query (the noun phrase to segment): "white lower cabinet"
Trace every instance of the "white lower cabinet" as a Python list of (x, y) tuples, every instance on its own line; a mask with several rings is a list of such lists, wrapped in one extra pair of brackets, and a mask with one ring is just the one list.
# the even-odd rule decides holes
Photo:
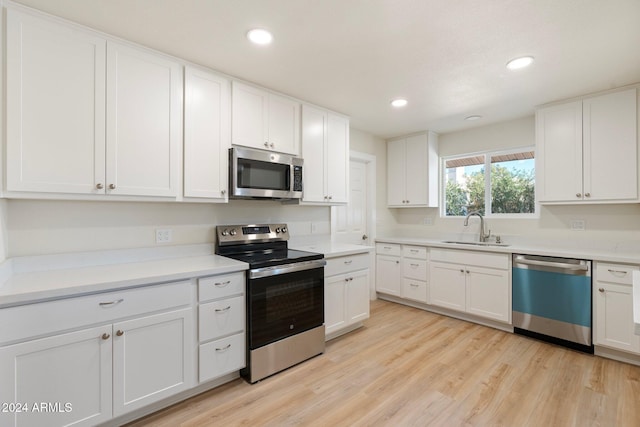
[(383, 244), (377, 243), (376, 248), (376, 291), (390, 295), (397, 296), (401, 296), (402, 292), (402, 270), (401, 245), (395, 244)]
[[(8, 308), (0, 310), (0, 320), (33, 318), (33, 313), (39, 313), (40, 322), (49, 324), (43, 327), (34, 321), (21, 325), (21, 334), (3, 330), (0, 336), (0, 344), (15, 340), (24, 341), (0, 347), (0, 401), (31, 404), (27, 411), (0, 415), (0, 424), (10, 426), (91, 426), (155, 402), (193, 386), (190, 376), (193, 364), (193, 314), (191, 306), (192, 284), (187, 281), (114, 292)], [(100, 326), (60, 333), (71, 325), (77, 328), (95, 323), (95, 319), (113, 320)], [(77, 304), (73, 312), (60, 312), (61, 304)], [(49, 337), (27, 340), (45, 330), (49, 331)], [(129, 320), (117, 322), (125, 314), (133, 315)], [(45, 404), (42, 410), (35, 410), (32, 406)], [(150, 315), (145, 314), (159, 309), (166, 311)]]
[(431, 252), (430, 273), (429, 304), (449, 309), (463, 312), (501, 322), (509, 323), (511, 319), (511, 298), (509, 274), (509, 255), (505, 254), (489, 253), (432, 248)]
[(207, 277), (198, 279), (198, 294), (199, 306), (198, 310), (199, 372), (199, 382), (205, 382), (239, 370), (246, 366), (245, 322), (246, 317), (245, 300), (245, 276), (242, 272), (225, 275)]
[(634, 334), (632, 282), (632, 272), (640, 269), (636, 266), (596, 263), (593, 289), (594, 307), (594, 344), (640, 355), (640, 336)]
[(327, 259), (327, 265), (325, 269), (325, 334), (329, 339), (339, 335), (342, 330), (346, 332), (365, 319), (369, 318), (370, 310), (370, 278), (369, 271), (370, 255), (366, 253), (358, 254)]

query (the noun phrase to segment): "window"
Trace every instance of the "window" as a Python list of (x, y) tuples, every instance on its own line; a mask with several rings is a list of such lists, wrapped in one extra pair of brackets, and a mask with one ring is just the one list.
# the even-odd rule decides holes
[(443, 158), (443, 164), (444, 176), (442, 181), (444, 186), (443, 216), (465, 216), (471, 212), (477, 211), (484, 215), (498, 216), (504, 214), (535, 214), (535, 165), (533, 148), (505, 152), (489, 152), (471, 155)]

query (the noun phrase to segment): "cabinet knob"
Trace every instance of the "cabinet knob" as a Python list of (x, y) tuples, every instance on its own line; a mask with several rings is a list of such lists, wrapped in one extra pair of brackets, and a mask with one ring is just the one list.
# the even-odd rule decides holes
[(264, 146), (268, 148), (269, 147), (269, 143), (267, 141), (266, 143), (265, 141)]
[(590, 193), (585, 193), (585, 197), (590, 197)]
[(466, 274), (470, 274), (470, 271), (468, 270), (466, 270)]
[(605, 291), (605, 289), (604, 288), (600, 288), (597, 290), (601, 293), (604, 293)]
[(328, 199), (331, 200), (332, 200), (332, 196), (328, 196)]
[(576, 193), (576, 197), (579, 198), (582, 196), (581, 193)]
[(270, 143), (269, 146), (270, 148), (274, 148), (274, 143)]
[(226, 194), (226, 190), (221, 190), (221, 195), (225, 196), (224, 195)]
[(399, 264), (400, 261), (396, 260), (396, 264)]
[(124, 335), (124, 331), (120, 330), (119, 329), (116, 333), (117, 336), (121, 336)]
[(105, 186), (101, 183), (97, 183), (96, 186), (97, 189), (103, 189), (104, 187)]
[(114, 190), (116, 187), (116, 185), (114, 184), (109, 184), (109, 188), (110, 190)]
[(110, 338), (110, 334), (106, 333), (103, 333), (101, 337), (104, 340), (108, 340)]

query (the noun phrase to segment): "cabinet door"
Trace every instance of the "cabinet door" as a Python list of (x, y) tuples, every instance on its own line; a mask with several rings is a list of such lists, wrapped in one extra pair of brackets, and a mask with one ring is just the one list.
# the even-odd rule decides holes
[[(0, 402), (12, 403), (29, 403), (28, 411), (24, 413), (0, 413), (0, 424), (4, 426), (50, 426), (59, 425), (92, 426), (108, 420), (112, 414), (112, 351), (111, 326), (109, 325), (51, 337), (0, 348)], [(33, 411), (33, 405), (40, 402), (58, 405), (56, 410)]]
[(537, 200), (543, 202), (554, 202), (582, 200), (583, 188), (582, 161), (582, 101), (569, 103), (540, 109), (536, 112), (536, 181)]
[(417, 135), (406, 138), (406, 164), (405, 168), (406, 174), (406, 181), (405, 185), (406, 191), (406, 205), (428, 205), (427, 191), (429, 182), (428, 167), (428, 147), (426, 135)]
[(184, 196), (216, 199), (220, 201), (227, 201), (228, 177), (228, 150), (231, 146), (230, 117), (230, 81), (217, 75), (186, 66), (185, 73), (184, 156)]
[(595, 321), (595, 344), (601, 345), (617, 349), (636, 353), (640, 353), (640, 336), (634, 334), (632, 291), (632, 286), (597, 282), (596, 284), (597, 289), (594, 296), (596, 306)]
[(7, 92), (6, 96), (7, 168), (7, 190), (70, 193), (105, 193), (95, 186), (100, 183), (104, 188), (105, 170), (105, 88), (106, 44), (105, 40), (59, 24), (7, 9)]
[(490, 269), (477, 267), (465, 267), (466, 279), (466, 311), (471, 314), (503, 322), (509, 322), (511, 312), (509, 279), (507, 270)]
[(325, 331), (326, 335), (340, 329), (346, 325), (346, 302), (345, 287), (347, 284), (347, 275), (337, 275), (325, 279), (324, 293), (325, 319)]
[(329, 114), (328, 119), (327, 150), (327, 155), (325, 160), (326, 168), (327, 193), (330, 203), (348, 203), (348, 192), (349, 150), (349, 120), (345, 118), (331, 114)]
[(108, 42), (107, 50), (107, 193), (123, 195), (177, 196), (178, 170), (182, 133), (182, 68), (180, 64), (164, 57), (117, 43)]
[(376, 260), (376, 291), (392, 295), (401, 296), (401, 276), (402, 272), (400, 258), (391, 256), (381, 255), (377, 255)]
[(638, 200), (637, 132), (636, 128), (637, 116), (637, 101), (636, 89), (624, 91), (583, 100), (584, 193), (585, 200)]
[(192, 309), (188, 308), (113, 324), (113, 358), (113, 411), (114, 417), (183, 391), (191, 386), (189, 376), (193, 366), (192, 354), (193, 340), (193, 318)]
[(268, 92), (237, 82), (232, 82), (232, 144), (240, 145), (263, 149), (269, 149), (268, 134)]
[(346, 291), (346, 299), (347, 303), (346, 310), (347, 323), (353, 323), (360, 322), (368, 318), (370, 313), (369, 282), (369, 269), (347, 274)]
[(327, 193), (325, 191), (326, 186), (325, 161), (326, 154), (325, 151), (326, 144), (325, 144), (327, 128), (327, 112), (305, 105), (302, 108), (302, 155), (304, 159), (303, 172), (303, 201), (310, 202), (326, 202)]
[(425, 303), (427, 302), (428, 293), (427, 292), (427, 282), (419, 280), (411, 279), (404, 277), (403, 281), (402, 298), (409, 299), (419, 301)]
[(269, 94), (268, 99), (268, 135), (269, 149), (279, 152), (289, 153), (295, 155), (299, 155), (300, 127), (300, 104), (293, 100), (273, 94)]
[(429, 294), (429, 304), (459, 311), (465, 311), (466, 299), (465, 271), (464, 266), (453, 264), (430, 262), (430, 269)]
[(406, 206), (405, 199), (406, 184), (405, 179), (406, 174), (405, 151), (406, 144), (404, 139), (400, 140), (390, 141), (387, 142), (387, 202), (389, 206)]

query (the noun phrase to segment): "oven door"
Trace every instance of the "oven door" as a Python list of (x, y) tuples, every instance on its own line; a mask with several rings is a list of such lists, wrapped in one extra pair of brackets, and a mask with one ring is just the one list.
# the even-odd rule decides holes
[(248, 346), (252, 350), (324, 324), (324, 260), (315, 260), (267, 268), (250, 270), (248, 285)]

